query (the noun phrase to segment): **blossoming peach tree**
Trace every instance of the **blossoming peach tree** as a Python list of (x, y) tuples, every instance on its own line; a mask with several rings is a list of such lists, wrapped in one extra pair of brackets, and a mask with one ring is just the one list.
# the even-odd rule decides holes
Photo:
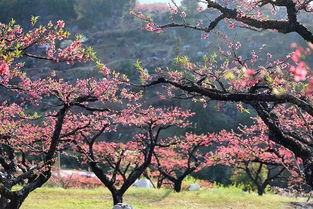
[(211, 134), (205, 135), (198, 135), (190, 133), (186, 133), (184, 137), (176, 137), (172, 139), (173, 146), (160, 147), (156, 148), (154, 154), (154, 159), (151, 165), (152, 169), (158, 170), (161, 176), (173, 183), (175, 191), (180, 193), (183, 180), (189, 175), (200, 170), (204, 167), (210, 165), (211, 159), (207, 157), (205, 149), (207, 149), (214, 142)]
[(294, 153), (282, 146), (270, 140), (268, 136), (268, 129), (264, 123), (260, 118), (254, 118), (255, 124), (249, 127), (245, 126), (240, 127), (240, 132), (236, 133), (232, 131), (228, 131), (224, 130), (212, 136), (212, 140), (216, 145), (217, 147), (214, 153), (209, 153), (208, 156), (211, 165), (221, 164), (230, 166), (235, 168), (237, 172), (244, 172), (254, 185), (259, 195), (263, 195), (267, 186), (275, 180), (279, 180), (288, 184), (297, 182), (298, 185), (304, 182), (304, 177), (302, 167), (302, 160), (294, 155)]
[[(180, 64), (183, 70), (167, 69), (157, 69), (156, 73), (150, 74), (146, 71), (140, 71), (143, 82), (142, 85), (146, 87), (154, 85), (164, 85), (172, 90), (170, 96), (178, 92), (185, 94), (187, 98), (206, 103), (213, 100), (221, 102), (230, 102), (237, 103), (237, 110), (247, 111), (246, 107), (255, 111), (267, 127), (270, 140), (293, 152), (295, 156), (301, 159), (307, 184), (313, 187), (313, 164), (312, 139), (313, 111), (312, 100), (313, 80), (311, 67), (307, 61), (312, 57), (313, 43), (313, 36), (310, 28), (301, 22), (301, 15), (311, 16), (312, 10), (312, 1), (297, 0), (286, 0), (280, 1), (262, 0), (242, 1), (234, 0), (230, 1), (222, 0), (213, 1), (209, 0), (198, 1), (206, 6), (199, 6), (198, 11), (207, 15), (194, 24), (188, 22), (186, 11), (176, 6), (172, 6), (172, 16), (180, 17), (182, 22), (178, 22), (179, 18), (172, 18), (168, 24), (160, 25), (154, 22), (152, 18), (135, 11), (131, 13), (147, 23), (146, 30), (156, 32), (165, 32), (169, 29), (179, 27), (196, 30), (202, 32), (202, 38), (210, 38), (209, 33), (216, 33), (220, 37), (228, 42), (226, 47), (219, 49), (220, 57), (213, 56), (204, 58), (202, 63), (193, 63), (186, 57), (176, 57), (176, 62)], [(299, 46), (291, 44), (295, 51), (278, 60), (274, 60), (270, 52), (260, 61), (261, 54), (257, 50), (251, 51), (250, 56), (242, 57), (237, 50), (243, 47), (241, 43), (233, 42), (216, 27), (221, 24), (227, 24), (229, 30), (238, 27), (255, 31), (268, 30), (276, 31), (281, 34), (295, 33), (308, 42), (307, 46)], [(276, 16), (278, 12), (284, 17), (280, 20)], [(301, 120), (291, 120), (297, 117)], [(298, 126), (298, 121), (304, 126)], [(211, 20), (215, 14), (215, 19)]]
[[(113, 114), (102, 116), (100, 120), (94, 117), (82, 120), (86, 123), (92, 124), (89, 129), (78, 131), (75, 137), (72, 136), (70, 141), (73, 146), (75, 152), (81, 153), (82, 160), (89, 165), (92, 170), (99, 179), (111, 192), (113, 199), (113, 204), (122, 203), (124, 194), (128, 189), (146, 170), (152, 161), (154, 150), (159, 147), (171, 146), (172, 141), (163, 136), (166, 130), (172, 127), (185, 128), (189, 123), (187, 119), (194, 114), (189, 111), (184, 111), (179, 108), (157, 108), (151, 107), (145, 108), (138, 104), (133, 105), (129, 104), (127, 108), (118, 111)], [(110, 139), (105, 133), (116, 132), (125, 140), (117, 139)], [(126, 127), (129, 131), (130, 127), (134, 132), (130, 134), (125, 134), (128, 132), (123, 131)], [(77, 122), (72, 123), (77, 124)]]

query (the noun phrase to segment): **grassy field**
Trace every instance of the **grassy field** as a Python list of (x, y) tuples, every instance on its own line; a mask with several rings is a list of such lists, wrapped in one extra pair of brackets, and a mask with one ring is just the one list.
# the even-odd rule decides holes
[[(207, 190), (203, 190), (190, 192), (175, 193), (169, 190), (162, 189), (158, 190), (150, 189), (151, 190), (143, 189), (131, 188), (124, 197), (124, 201), (132, 205), (137, 209), (200, 209), (247, 209), (257, 209), (262, 208), (267, 209), (290, 208), (287, 203), (297, 201), (294, 199), (283, 197), (277, 195), (267, 194), (262, 197), (260, 197), (255, 194), (244, 193), (240, 189), (234, 188), (215, 188)], [(86, 189), (72, 189), (50, 188), (40, 188), (31, 194), (26, 200), (22, 208), (23, 209), (112, 209), (111, 197), (109, 191), (105, 189), (94, 189), (90, 190)]]

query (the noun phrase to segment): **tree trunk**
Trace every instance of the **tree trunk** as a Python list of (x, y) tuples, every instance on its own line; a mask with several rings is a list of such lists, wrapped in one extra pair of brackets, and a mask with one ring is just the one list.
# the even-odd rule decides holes
[(21, 206), (24, 200), (17, 199), (12, 201), (7, 205), (8, 206), (4, 209), (19, 209)]
[(0, 208), (3, 209), (1, 208), (6, 208), (9, 202), (9, 199), (7, 199), (3, 197), (1, 197), (0, 200)]
[(112, 193), (113, 199), (113, 205), (115, 205), (119, 203), (123, 203), (123, 194), (116, 193)]
[(0, 199), (0, 209), (19, 209), (24, 201), (26, 199), (24, 198), (15, 198), (12, 200), (2, 197)]
[(164, 179), (158, 179), (157, 184), (157, 188), (160, 189), (162, 187)]
[(304, 159), (302, 158), (303, 161), (304, 171), (306, 183), (312, 188), (313, 188), (313, 160), (312, 158), (306, 159)]
[(174, 184), (174, 189), (176, 192), (180, 192), (181, 190), (182, 181), (175, 181)]
[(261, 186), (257, 186), (257, 192), (259, 196), (262, 196), (265, 192), (265, 187)]

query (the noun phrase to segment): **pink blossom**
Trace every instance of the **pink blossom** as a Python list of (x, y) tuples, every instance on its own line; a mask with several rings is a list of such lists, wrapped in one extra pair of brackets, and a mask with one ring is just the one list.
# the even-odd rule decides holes
[(235, 23), (231, 23), (230, 25), (229, 23), (228, 29), (233, 29), (237, 26), (236, 25)]
[(292, 66), (290, 67), (290, 71), (294, 76), (294, 80), (297, 82), (304, 81), (306, 78), (308, 72), (307, 71), (307, 67), (306, 65), (303, 61), (301, 62), (295, 67), (296, 66)]
[(246, 73), (248, 77), (250, 77), (256, 74), (256, 71), (253, 69), (247, 69), (247, 72)]
[(153, 22), (148, 22), (145, 28), (147, 31), (161, 33), (163, 32), (163, 29), (161, 28), (157, 28)]
[(205, 9), (201, 6), (197, 8), (198, 13), (199, 12), (201, 12)]
[(210, 36), (209, 35), (208, 33), (203, 33), (205, 34), (201, 34), (201, 39), (206, 39)]
[(137, 12), (137, 17), (141, 19), (145, 19), (145, 17), (142, 12)]
[(32, 43), (33, 39), (33, 37), (29, 36), (25, 36), (24, 39), (24, 43), (22, 44), (26, 45), (30, 45)]
[(106, 76), (110, 74), (110, 70), (106, 65), (102, 65), (100, 68), (100, 69), (102, 73), (102, 74)]
[(60, 28), (64, 28), (65, 24), (63, 20), (58, 20), (57, 22), (57, 26)]
[(172, 14), (178, 14), (178, 9), (177, 8), (173, 9), (175, 8), (170, 8), (171, 15)]
[(235, 45), (236, 50), (237, 50), (241, 47), (241, 43), (239, 42), (238, 41)]
[(183, 11), (182, 13), (181, 11), (181, 16), (182, 18), (186, 18), (187, 15), (185, 11)]
[(274, 8), (272, 11), (271, 9), (271, 14), (274, 15), (278, 14), (277, 13), (277, 12)]
[(223, 103), (218, 103), (217, 106), (217, 111), (220, 111), (223, 106)]
[(233, 47), (233, 43), (232, 42), (228, 42), (227, 45), (230, 49), (231, 48)]
[(236, 104), (236, 109), (241, 111), (243, 108), (244, 107), (240, 104)]
[(272, 58), (272, 54), (271, 53), (267, 53), (267, 56), (270, 60)]
[(7, 64), (4, 60), (0, 66), (0, 75), (6, 74), (8, 72), (9, 68), (8, 64)]
[(146, 30), (151, 32), (155, 31), (155, 24), (153, 22), (149, 22), (149, 24), (148, 22), (145, 28)]
[(292, 60), (297, 63), (297, 61), (298, 63), (302, 55), (301, 54), (301, 50), (302, 52), (301, 48), (297, 48), (293, 54), (292, 55)]
[(52, 71), (50, 74), (51, 77), (56, 77), (56, 71)]

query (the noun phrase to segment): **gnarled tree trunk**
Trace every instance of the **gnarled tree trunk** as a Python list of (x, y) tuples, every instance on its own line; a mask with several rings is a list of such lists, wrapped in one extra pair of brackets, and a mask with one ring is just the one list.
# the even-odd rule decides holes
[(19, 209), (24, 201), (26, 197), (27, 196), (23, 196), (13, 195), (11, 199), (6, 197), (3, 194), (0, 198), (0, 209)]
[(123, 194), (121, 194), (118, 192), (110, 192), (112, 193), (113, 201), (114, 206), (115, 205), (119, 203), (123, 203)]
[(178, 181), (180, 180), (174, 182), (174, 189), (176, 192), (180, 192), (181, 191), (182, 181)]
[(265, 194), (265, 189), (267, 185), (258, 185), (257, 188), (257, 192), (259, 196), (263, 196), (261, 195)]
[(304, 159), (302, 157), (303, 162), (304, 172), (306, 183), (311, 186), (312, 189), (313, 187), (313, 157), (308, 158)]

